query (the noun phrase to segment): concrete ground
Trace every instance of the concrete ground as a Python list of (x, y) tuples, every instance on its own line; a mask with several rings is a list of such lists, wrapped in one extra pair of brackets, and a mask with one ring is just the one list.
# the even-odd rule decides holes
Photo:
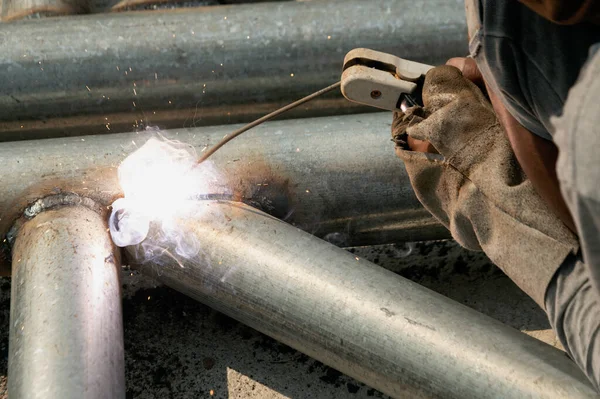
[[(268, 399), (291, 398), (297, 399), (320, 398), (382, 398), (386, 396), (365, 385), (164, 286), (158, 286), (152, 281), (124, 267), (123, 274), (127, 398), (151, 399), (180, 398), (263, 398)], [(395, 245), (349, 249), (354, 253), (402, 275), (548, 343), (558, 346), (544, 313), (482, 254), (465, 251), (452, 241)], [(6, 387), (10, 290), (10, 279), (0, 279), (0, 398), (6, 399)]]

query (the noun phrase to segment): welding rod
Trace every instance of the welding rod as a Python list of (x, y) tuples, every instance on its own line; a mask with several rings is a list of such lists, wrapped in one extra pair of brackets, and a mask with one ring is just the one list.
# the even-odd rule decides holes
[(341, 82), (338, 82), (329, 86), (292, 103), (285, 106), (262, 117), (236, 130), (224, 138), (200, 157), (198, 161), (198, 164), (202, 163), (218, 150), (230, 141), (247, 131), (286, 112), (312, 100), (341, 86)]

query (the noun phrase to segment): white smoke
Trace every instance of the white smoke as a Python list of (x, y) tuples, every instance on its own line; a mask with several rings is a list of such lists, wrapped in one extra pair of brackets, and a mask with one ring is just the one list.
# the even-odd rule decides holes
[[(195, 257), (201, 250), (200, 244), (196, 238), (182, 234), (175, 222), (178, 216), (189, 213), (192, 208), (196, 213), (200, 208), (195, 200), (206, 199), (216, 195), (222, 196), (230, 193), (223, 184), (225, 180), (209, 160), (197, 165), (198, 156), (193, 146), (176, 141), (170, 141), (158, 135), (148, 140), (145, 144), (125, 159), (118, 168), (118, 178), (125, 197), (114, 201), (109, 223), (110, 231), (113, 241), (117, 246), (122, 247), (141, 244), (143, 259), (149, 261), (161, 256), (167, 251), (174, 251), (172, 258), (182, 257), (187, 258)], [(148, 236), (151, 224), (161, 227)]]

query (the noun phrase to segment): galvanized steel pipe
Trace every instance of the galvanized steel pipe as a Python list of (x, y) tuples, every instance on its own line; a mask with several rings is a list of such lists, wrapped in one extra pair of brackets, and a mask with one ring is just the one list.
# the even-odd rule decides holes
[[(212, 7), (166, 12), (108, 14), (28, 21), (0, 25), (0, 141), (57, 136), (130, 131), (139, 126), (158, 125), (165, 129), (247, 121), (339, 80), (344, 56), (353, 47), (367, 47), (432, 64), (445, 62), (448, 57), (467, 54), (466, 26), (463, 0), (434, 0), (423, 2), (404, 0), (313, 0)], [(307, 105), (291, 115), (312, 116), (350, 112), (357, 109), (338, 94)]]
[[(266, 123), (241, 137), (215, 154), (211, 160), (223, 174), (224, 183), (237, 199), (250, 203), (307, 231), (341, 245), (358, 245), (447, 238), (449, 233), (421, 207), (413, 192), (403, 165), (395, 156), (389, 137), (391, 113), (357, 115), (293, 120)], [(115, 170), (125, 158), (152, 136), (152, 132), (3, 143), (0, 147), (0, 158), (4, 161), (0, 173), (0, 234), (6, 233), (19, 213), (30, 203), (53, 192), (66, 191), (89, 197), (106, 206), (122, 195)], [(166, 137), (194, 145), (199, 152), (234, 130), (234, 125), (163, 132)]]
[(8, 377), (8, 392), (11, 399), (125, 398), (123, 332), (119, 275), (119, 257), (109, 237), (105, 216), (82, 205), (45, 210), (34, 216), (29, 215), (19, 229), (14, 244), (12, 262), (13, 276), (12, 280)]
[[(201, 201), (178, 218), (181, 235), (200, 244), (198, 254), (188, 259), (175, 255), (175, 245), (152, 251), (152, 262), (140, 269), (168, 285), (276, 339), (389, 395), (400, 398), (434, 397), (453, 398), (594, 398), (598, 396), (585, 377), (563, 352), (468, 308), (254, 209), (239, 203)], [(143, 244), (126, 248), (131, 262), (141, 264), (147, 257)], [(153, 243), (161, 230), (155, 227), (146, 240)]]

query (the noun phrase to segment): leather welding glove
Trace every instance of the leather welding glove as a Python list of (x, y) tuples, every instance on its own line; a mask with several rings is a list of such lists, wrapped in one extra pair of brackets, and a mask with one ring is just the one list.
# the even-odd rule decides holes
[[(424, 107), (412, 107), (404, 113), (395, 113), (392, 133), (398, 155), (404, 162), (414, 190), (421, 203), (449, 230), (456, 241), (467, 249), (481, 250), (521, 288), (543, 308), (546, 290), (555, 272), (569, 254), (578, 250), (578, 240), (550, 210), (523, 173), (490, 103), (477, 86), (463, 77), (459, 70), (451, 66), (442, 66), (430, 70), (426, 76), (423, 92)], [(429, 142), (432, 147), (429, 153), (411, 151), (407, 145), (408, 137)]]

